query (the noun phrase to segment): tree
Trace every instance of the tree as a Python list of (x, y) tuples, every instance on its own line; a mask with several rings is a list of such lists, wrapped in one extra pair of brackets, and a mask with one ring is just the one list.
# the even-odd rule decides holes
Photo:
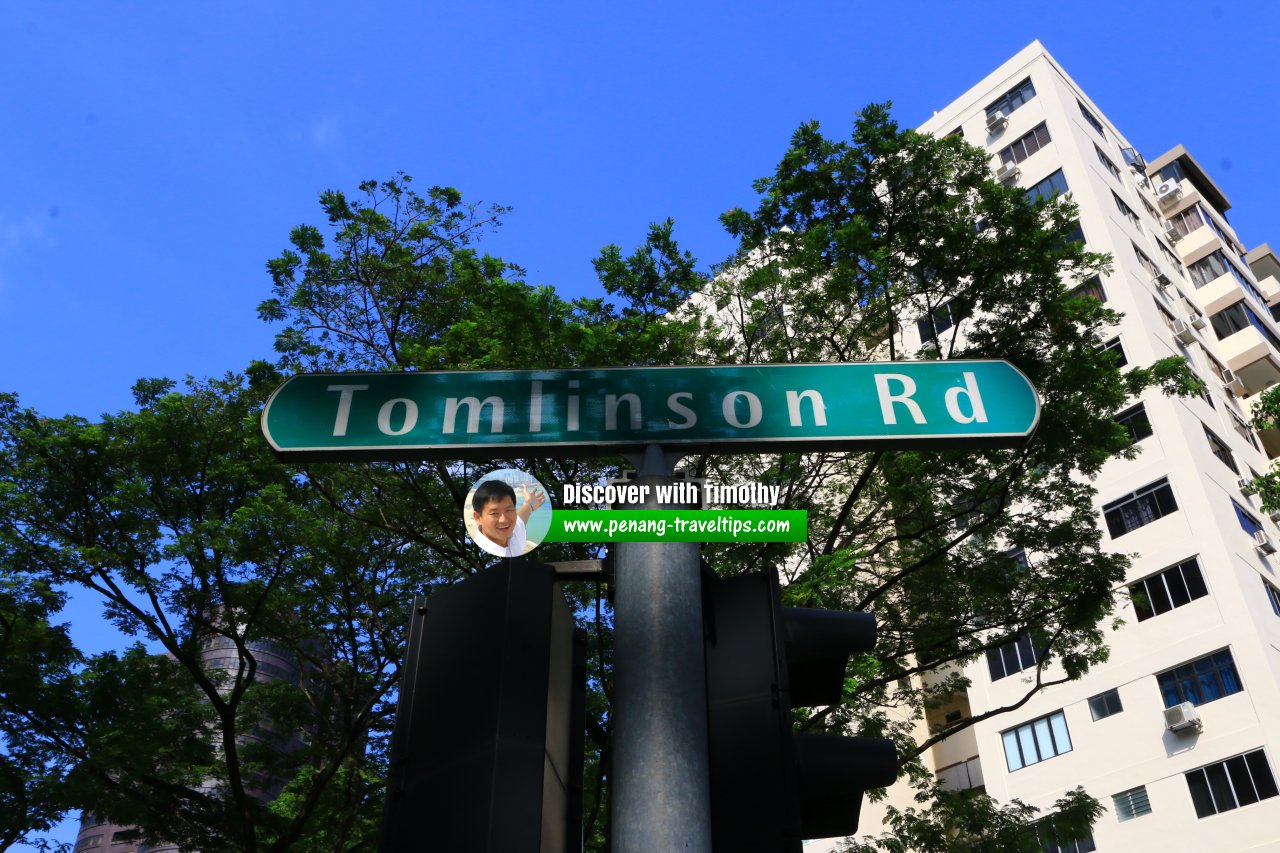
[[(706, 476), (763, 479), (783, 486), (787, 507), (809, 510), (809, 541), (793, 552), (729, 546), (715, 564), (751, 568), (763, 560), (787, 566), (786, 596), (793, 605), (874, 611), (881, 636), (874, 654), (855, 664), (843, 704), (811, 715), (803, 727), (893, 737), (907, 759), (982, 719), (1018, 708), (1045, 687), (1078, 677), (1107, 656), (1104, 631), (1128, 560), (1102, 550), (1090, 479), (1108, 458), (1134, 454), (1129, 439), (1110, 416), (1131, 396), (1157, 386), (1178, 394), (1197, 387), (1180, 358), (1122, 372), (1100, 346), (1104, 330), (1119, 317), (1086, 290), (1091, 279), (1108, 270), (1108, 258), (1088, 251), (1076, 235), (1076, 207), (1066, 198), (1034, 198), (992, 180), (987, 154), (956, 137), (937, 138), (896, 127), (885, 106), (873, 105), (858, 115), (850, 142), (831, 141), (815, 124), (801, 125), (773, 175), (756, 182), (759, 207), (726, 213), (722, 222), (740, 240), (740, 249), (703, 296), (723, 330), (704, 350), (709, 357), (731, 362), (807, 362), (931, 358), (1003, 358), (1020, 368), (1041, 392), (1043, 407), (1038, 431), (1025, 449), (796, 454), (751, 460), (706, 458), (699, 463)], [(963, 665), (1027, 632), (1046, 650), (1025, 696), (1011, 705), (941, 725), (917, 743), (910, 724), (964, 690)], [(891, 832), (873, 844), (884, 850), (928, 850), (945, 848), (924, 840), (932, 831), (959, 832), (957, 801), (933, 790), (923, 766), (913, 760), (905, 771), (933, 802), (929, 809), (891, 811)], [(903, 351), (907, 324), (917, 326), (923, 346)], [(994, 816), (989, 802), (964, 807)]]
[[(878, 105), (860, 114), (850, 143), (833, 142), (805, 124), (773, 175), (758, 182), (759, 208), (724, 216), (741, 249), (711, 282), (676, 244), (671, 222), (653, 225), (633, 253), (607, 246), (595, 263), (604, 295), (570, 301), (524, 281), (518, 266), (475, 250), (475, 241), (507, 212), (471, 204), (452, 188), (415, 192), (407, 175), (320, 195), (327, 227), (298, 226), (287, 250), (267, 264), (274, 290), (258, 313), (279, 326), (277, 359), (213, 381), (142, 380), (136, 388), (137, 410), (102, 417), (46, 419), (5, 397), (0, 411), (0, 642), (22, 654), (0, 658), (0, 796), (18, 805), (17, 833), (36, 831), (64, 809), (89, 806), (148, 835), (204, 850), (362, 850), (374, 844), (411, 597), (484, 567), (459, 524), (466, 488), (486, 466), (444, 463), (282, 464), (267, 453), (255, 417), (282, 376), (296, 371), (554, 367), (904, 358), (899, 327), (922, 318), (937, 357), (1008, 358), (1044, 392), (1041, 428), (1023, 451), (914, 451), (694, 459), (703, 474), (728, 480), (752, 477), (784, 486), (785, 506), (810, 510), (810, 540), (792, 546), (708, 548), (720, 570), (750, 570), (767, 561), (786, 568), (790, 604), (875, 611), (883, 636), (875, 654), (856, 661), (843, 704), (809, 717), (804, 726), (895, 737), (909, 757), (974, 721), (948, 725), (916, 744), (906, 723), (965, 686), (959, 666), (1029, 630), (1048, 649), (1032, 690), (1079, 674), (1106, 655), (1103, 627), (1126, 560), (1101, 551), (1088, 478), (1109, 456), (1134, 452), (1108, 413), (1148, 387), (1191, 388), (1176, 359), (1120, 373), (1098, 340), (1114, 313), (1074, 289), (1107, 265), (1072, 239), (1074, 210), (1067, 200), (1029, 200), (990, 179), (985, 155), (956, 138), (938, 139), (900, 130)], [(606, 848), (610, 735), (610, 608), (596, 587), (573, 588), (575, 609), (592, 634), (587, 831), (593, 850)], [(949, 800), (928, 786), (922, 766), (907, 765), (931, 805), (897, 813), (883, 849), (922, 849), (964, 816), (985, 815), (1006, 839), (1030, 818), (1026, 808)], [(138, 643), (122, 652), (84, 656), (56, 623), (61, 589), (100, 598), (106, 617)], [(493, 459), (492, 467), (523, 467), (551, 488), (611, 476), (615, 460)], [(298, 664), (297, 679), (255, 680), (264, 648), (280, 649)], [(203, 653), (211, 641), (232, 649), (233, 666), (211, 666)], [(545, 559), (590, 556), (580, 547), (543, 545)], [(1079, 797), (1062, 805), (1068, 824), (1097, 805)], [(1027, 572), (1007, 549), (1018, 544), (1035, 558)]]
[[(301, 226), (291, 234), (291, 248), (268, 264), (275, 292), (259, 309), (264, 320), (281, 323), (278, 363), (255, 362), (243, 373), (207, 381), (142, 380), (134, 390), (138, 410), (87, 419), (45, 419), (10, 396), (0, 399), (0, 682), (0, 845), (46, 828), (69, 808), (90, 809), (118, 823), (138, 825), (145, 837), (204, 850), (371, 850), (376, 842), (409, 606), (416, 595), (481, 569), (488, 558), (467, 542), (461, 521), (463, 497), (482, 467), (457, 464), (286, 465), (269, 455), (256, 418), (284, 371), (558, 366), (668, 361), (697, 322), (666, 317), (702, 280), (671, 238), (671, 223), (657, 224), (634, 254), (609, 247), (597, 262), (607, 297), (565, 302), (549, 288), (528, 286), (514, 265), (474, 251), (473, 240), (506, 212), (467, 204), (455, 190), (434, 187), (421, 197), (400, 177), (364, 184), (357, 199), (333, 190), (320, 195), (329, 228)], [(127, 650), (89, 657), (79, 652), (56, 619), (66, 589), (101, 600), (105, 617), (136, 642)], [(611, 467), (574, 460), (493, 460), (490, 467), (523, 466), (552, 488), (609, 474)], [(591, 833), (604, 837), (602, 770), (608, 766), (609, 713), (593, 699)], [(594, 683), (605, 696), (609, 679), (608, 610), (593, 587), (573, 590), (594, 631)], [(297, 676), (263, 681), (269, 649), (295, 662)], [(547, 546), (538, 556), (586, 556), (581, 547)]]
[[(456, 368), (519, 368), (680, 364), (702, 330), (702, 316), (696, 311), (677, 312), (705, 282), (692, 257), (677, 246), (671, 220), (651, 225), (642, 244), (629, 254), (606, 245), (593, 263), (606, 296), (564, 301), (550, 287), (530, 287), (518, 266), (474, 251), (470, 243), (479, 229), (497, 222), (506, 210), (464, 204), (455, 189), (431, 188), (423, 198), (412, 191), (409, 177), (402, 175), (387, 182), (364, 182), (358, 202), (331, 190), (320, 197), (332, 231), (328, 244), (317, 229), (302, 225), (291, 234), (292, 248), (269, 263), (275, 294), (258, 308), (263, 319), (287, 324), (277, 337), (281, 371), (346, 369), (409, 370)], [(308, 482), (340, 512), (433, 550), (456, 571), (473, 571), (480, 567), (457, 522), (468, 484), (479, 475), (475, 468), (438, 462), (307, 467)], [(609, 705), (611, 674), (611, 610), (597, 585), (570, 590), (591, 638), (585, 832), (596, 846), (607, 844), (607, 777), (613, 741)], [(486, 468), (516, 467), (532, 473), (556, 495), (563, 484), (597, 481), (617, 475), (617, 461), (543, 458), (495, 459)], [(542, 545), (539, 559), (596, 557), (591, 548)]]

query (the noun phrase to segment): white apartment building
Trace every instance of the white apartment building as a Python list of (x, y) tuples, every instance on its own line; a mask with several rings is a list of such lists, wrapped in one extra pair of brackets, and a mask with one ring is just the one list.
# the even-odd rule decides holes
[[(924, 759), (949, 788), (982, 787), (1000, 802), (1016, 798), (1047, 811), (1061, 794), (1080, 785), (1107, 807), (1090, 837), (1061, 844), (1064, 851), (1280, 851), (1280, 527), (1280, 513), (1268, 518), (1247, 482), (1280, 453), (1280, 432), (1255, 433), (1247, 424), (1257, 395), (1280, 378), (1280, 260), (1266, 244), (1247, 252), (1225, 217), (1230, 207), (1224, 192), (1181, 145), (1145, 160), (1038, 42), (1034, 42), (920, 127), (939, 136), (955, 132), (989, 151), (999, 179), (1034, 193), (1069, 192), (1081, 211), (1079, 221), (1088, 248), (1114, 257), (1114, 271), (1102, 277), (1096, 293), (1125, 316), (1106, 343), (1132, 365), (1183, 355), (1209, 387), (1204, 397), (1172, 398), (1152, 391), (1118, 414), (1142, 448), (1136, 459), (1110, 461), (1096, 482), (1104, 546), (1135, 555), (1117, 614), (1125, 624), (1109, 636), (1111, 659), (1075, 682), (1049, 688), (1015, 711), (999, 715), (943, 741)], [(929, 718), (931, 726), (1010, 704), (1025, 694), (1037, 660), (1033, 643), (1025, 638), (966, 668), (973, 685), (967, 695)], [(864, 805), (861, 832), (876, 835), (881, 809)], [(835, 842), (814, 840), (805, 850), (832, 850)], [(904, 791), (892, 790), (889, 801), (910, 806)], [(920, 343), (907, 328), (907, 351)]]

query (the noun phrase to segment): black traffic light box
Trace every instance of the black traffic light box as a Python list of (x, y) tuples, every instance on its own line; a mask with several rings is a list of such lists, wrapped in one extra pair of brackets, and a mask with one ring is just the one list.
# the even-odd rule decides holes
[(704, 611), (713, 850), (741, 852), (800, 853), (802, 839), (850, 835), (856, 831), (863, 791), (888, 785), (897, 777), (898, 761), (891, 740), (797, 733), (792, 728), (792, 708), (839, 703), (849, 654), (871, 651), (875, 642), (875, 619), (871, 614), (782, 607), (776, 570), (769, 570), (721, 579), (704, 564)]
[(392, 758), (380, 850), (386, 853), (419, 850), (477, 853), (577, 853), (582, 849), (581, 816), (586, 667), (585, 634), (578, 628), (550, 565), (510, 559), (414, 602), (404, 674), (391, 746)]

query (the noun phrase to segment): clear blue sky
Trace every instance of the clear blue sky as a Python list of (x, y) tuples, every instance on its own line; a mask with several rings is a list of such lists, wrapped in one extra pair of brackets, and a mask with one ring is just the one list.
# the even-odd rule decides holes
[[(0, 139), (0, 387), (47, 414), (95, 416), (131, 405), (130, 387), (138, 377), (220, 374), (271, 354), (272, 330), (256, 319), (255, 307), (270, 291), (264, 263), (283, 249), (293, 225), (320, 222), (317, 192), (408, 171), (420, 185), (453, 184), (471, 198), (515, 207), (505, 227), (481, 246), (527, 268), (530, 281), (573, 295), (597, 292), (590, 261), (604, 244), (635, 245), (650, 221), (674, 216), (679, 237), (706, 265), (723, 260), (731, 247), (716, 218), (733, 205), (752, 205), (751, 181), (771, 171), (799, 122), (818, 118), (829, 133), (845, 135), (857, 109), (871, 101), (892, 100), (900, 124), (916, 126), (1037, 37), (1148, 159), (1183, 142), (1233, 201), (1232, 221), (1246, 246), (1279, 242), (1280, 59), (1275, 50), (1280, 14), (1265, 2), (1124, 4), (861, 3), (659, 2), (638, 4), (416, 3), (319, 4), (23, 3), (0, 0), (0, 70), (4, 127)], [(74, 839), (70, 823), (56, 837)]]

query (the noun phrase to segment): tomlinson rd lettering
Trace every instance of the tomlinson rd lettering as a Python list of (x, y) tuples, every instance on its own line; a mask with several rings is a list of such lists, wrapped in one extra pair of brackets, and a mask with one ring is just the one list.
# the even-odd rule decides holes
[(322, 374), (299, 375), (285, 382), (270, 398), (261, 418), (264, 435), (277, 453), (303, 459), (489, 458), (523, 453), (606, 455), (638, 450), (650, 444), (727, 452), (906, 446), (1017, 446), (1030, 437), (1039, 419), (1040, 402), (1026, 376), (1005, 361), (950, 361), (506, 371)]

